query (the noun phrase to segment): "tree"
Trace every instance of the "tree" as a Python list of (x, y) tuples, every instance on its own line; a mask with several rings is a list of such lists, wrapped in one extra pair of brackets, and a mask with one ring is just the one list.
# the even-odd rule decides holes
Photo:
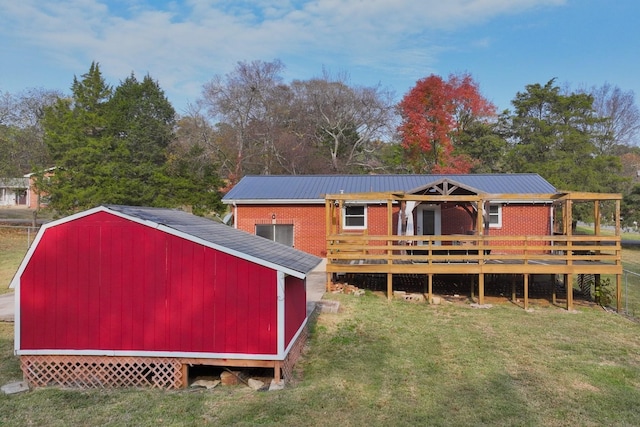
[(241, 178), (244, 173), (271, 173), (271, 164), (276, 153), (274, 148), (276, 140), (275, 133), (278, 121), (276, 103), (273, 99), (281, 99), (279, 92), (283, 90), (280, 74), (285, 67), (278, 59), (272, 62), (254, 61), (250, 63), (239, 62), (233, 72), (223, 76), (216, 76), (203, 86), (203, 97), (200, 102), (207, 110), (211, 118), (229, 125), (233, 135), (232, 146), (235, 152), (234, 170), (230, 174), (230, 180), (235, 181)]
[(107, 104), (107, 123), (106, 130), (112, 139), (110, 150), (104, 153), (105, 159), (100, 168), (104, 173), (105, 181), (109, 182), (109, 190), (115, 202), (135, 205), (158, 206), (170, 206), (182, 196), (172, 188), (171, 178), (165, 169), (167, 149), (174, 137), (173, 132), (175, 124), (175, 111), (156, 82), (148, 74), (141, 82), (132, 74), (123, 81), (114, 91)]
[(487, 123), (495, 116), (495, 107), (481, 95), (478, 86), (468, 74), (451, 75), (446, 82), (440, 76), (432, 75), (420, 80), (416, 84), (404, 97), (399, 105), (402, 121), (399, 130), (406, 156), (414, 172), (455, 173), (466, 173), (471, 170), (474, 160), (458, 148), (465, 139), (464, 135), (474, 126), (479, 123)]
[(235, 166), (227, 175), (233, 182), (246, 173), (262, 174), (285, 173), (293, 174), (312, 173), (360, 172), (379, 168), (371, 159), (375, 158), (373, 141), (382, 139), (392, 118), (393, 106), (390, 95), (378, 87), (350, 87), (344, 76), (334, 78), (325, 73), (323, 77), (306, 81), (295, 81), (288, 85), (283, 83), (280, 74), (284, 66), (278, 60), (271, 62), (256, 61), (249, 63), (240, 62), (233, 72), (223, 77), (217, 76), (204, 86), (203, 95), (200, 105), (206, 109), (211, 119), (216, 120), (215, 126), (218, 136), (219, 151), (227, 158), (234, 152)]
[(327, 153), (331, 173), (340, 173), (358, 171), (364, 172), (371, 169), (370, 161), (375, 148), (375, 141), (385, 137), (392, 119), (393, 107), (390, 93), (379, 86), (371, 87), (350, 87), (345, 76), (331, 77), (326, 71), (323, 77), (306, 81), (293, 81), (292, 87), (295, 94), (296, 106), (295, 111), (302, 112), (306, 117), (299, 117), (297, 122), (304, 125), (299, 127), (301, 134), (317, 148), (321, 156)]
[(601, 144), (597, 147), (601, 154), (621, 154), (617, 147), (635, 145), (638, 141), (638, 136), (640, 132), (640, 111), (635, 102), (635, 96), (633, 91), (624, 91), (607, 83), (602, 86), (592, 88), (590, 92), (594, 99), (593, 107), (598, 117), (605, 119), (601, 124), (600, 132), (607, 137), (601, 139)]
[(47, 167), (50, 163), (49, 153), (43, 141), (43, 130), (41, 124), (44, 108), (54, 103), (60, 95), (57, 91), (52, 91), (36, 88), (32, 88), (14, 95), (8, 93), (0, 94), (0, 176), (9, 177), (15, 177)]
[(50, 179), (41, 178), (39, 187), (50, 195), (50, 207), (63, 214), (107, 203), (167, 207), (190, 205), (200, 213), (220, 207), (219, 181), (216, 172), (210, 166), (204, 173), (193, 168), (194, 153), (188, 150), (182, 158), (169, 158), (169, 149), (174, 138), (175, 112), (158, 84), (148, 76), (139, 82), (133, 74), (123, 81), (114, 90), (106, 84), (96, 63), (92, 63), (90, 70), (79, 79), (74, 78), (71, 97), (59, 100), (44, 112), (45, 139), (57, 168)]
[(65, 213), (96, 206), (108, 199), (105, 195), (111, 191), (110, 185), (105, 180), (110, 162), (105, 162), (105, 154), (110, 153), (113, 140), (107, 132), (106, 104), (113, 91), (103, 78), (98, 64), (94, 62), (87, 73), (83, 74), (81, 81), (75, 76), (71, 89), (73, 95), (69, 98), (61, 98), (53, 105), (45, 109), (43, 124), (45, 131), (45, 140), (53, 161), (57, 168), (53, 176), (47, 179), (40, 177), (37, 186), (49, 195), (49, 206), (58, 212)]
[(621, 209), (622, 222), (625, 227), (631, 227), (637, 230), (640, 223), (640, 185), (635, 185), (628, 194), (623, 197)]
[(622, 180), (618, 175), (621, 166), (618, 157), (602, 155), (597, 147), (604, 136), (601, 130), (605, 119), (598, 117), (593, 108), (593, 98), (590, 94), (578, 93), (563, 95), (553, 79), (543, 85), (538, 84), (526, 85), (526, 92), (518, 92), (512, 103), (515, 108), (514, 113), (503, 120), (510, 121), (510, 138), (512, 145), (508, 160), (513, 172), (537, 172), (557, 187), (564, 190), (603, 192), (614, 192), (619, 190)]

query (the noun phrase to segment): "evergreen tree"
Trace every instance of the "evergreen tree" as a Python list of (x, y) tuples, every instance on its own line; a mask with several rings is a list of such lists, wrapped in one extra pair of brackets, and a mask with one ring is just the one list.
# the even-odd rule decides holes
[(95, 206), (104, 201), (104, 194), (108, 189), (101, 172), (104, 167), (104, 154), (110, 151), (112, 139), (106, 131), (106, 104), (112, 92), (111, 88), (106, 84), (101, 74), (98, 64), (94, 62), (87, 73), (79, 81), (75, 76), (72, 86), (72, 98), (61, 98), (53, 105), (45, 109), (43, 124), (45, 132), (45, 141), (56, 167), (55, 173), (49, 178), (40, 180), (38, 187), (49, 195), (49, 206), (60, 213), (67, 213)]
[(593, 96), (582, 93), (564, 95), (560, 93), (560, 88), (552, 80), (543, 86), (539, 84), (526, 85), (526, 92), (519, 92), (512, 103), (515, 108), (514, 114), (501, 119), (510, 122), (510, 139), (513, 145), (508, 155), (509, 167), (515, 172), (537, 172), (561, 190), (569, 190), (599, 192), (619, 192), (621, 181), (618, 174), (621, 166), (618, 158), (601, 154), (597, 148), (601, 139), (607, 137), (600, 132), (602, 119), (597, 116), (593, 108)]
[(55, 174), (48, 179), (41, 178), (39, 187), (50, 196), (50, 207), (61, 213), (68, 213), (105, 204), (121, 204), (141, 206), (175, 207), (189, 205), (201, 213), (220, 208), (219, 179), (212, 165), (206, 165), (206, 174), (197, 175), (189, 169), (190, 156), (169, 161), (168, 150), (174, 138), (175, 111), (157, 83), (147, 76), (140, 82), (132, 74), (113, 90), (105, 83), (97, 63), (92, 63), (89, 71), (80, 80), (74, 78), (71, 98), (61, 99), (45, 111), (44, 124), (46, 142), (56, 166)]

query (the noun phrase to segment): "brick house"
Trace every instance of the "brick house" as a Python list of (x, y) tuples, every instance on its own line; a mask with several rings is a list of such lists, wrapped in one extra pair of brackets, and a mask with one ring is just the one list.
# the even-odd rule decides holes
[[(491, 235), (547, 235), (553, 231), (553, 211), (551, 202), (522, 200), (525, 194), (553, 194), (557, 189), (537, 174), (456, 174), (450, 175), (315, 175), (293, 176), (246, 176), (224, 196), (223, 202), (232, 208), (233, 227), (280, 242), (317, 256), (325, 257), (327, 228), (325, 202), (325, 194), (345, 194), (399, 192), (417, 194), (434, 189), (444, 194), (454, 188), (466, 194), (514, 194), (514, 200), (503, 199), (486, 207), (488, 230)], [(460, 235), (475, 233), (476, 223), (468, 205), (446, 201), (439, 203), (419, 203), (406, 206), (402, 213), (400, 203), (393, 207), (393, 227), (397, 234), (434, 235)], [(360, 201), (354, 200), (341, 206), (343, 230), (357, 234), (381, 235), (387, 233), (388, 226), (386, 200)]]

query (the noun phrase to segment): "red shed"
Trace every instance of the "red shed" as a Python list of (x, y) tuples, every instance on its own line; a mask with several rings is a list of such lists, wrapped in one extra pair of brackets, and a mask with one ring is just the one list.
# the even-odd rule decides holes
[(307, 320), (306, 301), (306, 276), (321, 260), (314, 256), (216, 222), (177, 210), (120, 206), (102, 206), (43, 225), (11, 284), (16, 293), (15, 348), (26, 380), (35, 387), (51, 383), (86, 386), (143, 385), (173, 388), (186, 386), (189, 365), (273, 367), (275, 379), (279, 382), (282, 369), (286, 378), (303, 345)]

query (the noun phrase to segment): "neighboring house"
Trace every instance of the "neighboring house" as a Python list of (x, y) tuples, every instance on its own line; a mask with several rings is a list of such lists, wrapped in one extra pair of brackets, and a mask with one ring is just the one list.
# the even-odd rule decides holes
[(149, 385), (162, 388), (186, 387), (189, 365), (273, 367), (276, 382), (289, 375), (306, 337), (306, 277), (322, 261), (314, 256), (234, 229), (223, 224), (176, 210), (120, 206), (101, 206), (43, 225), (10, 284), (16, 292), (15, 352), (20, 358), (25, 379), (34, 387), (52, 383), (68, 386), (96, 387)]
[[(537, 174), (461, 174), (457, 175), (352, 175), (246, 176), (224, 196), (223, 202), (232, 207), (233, 227), (280, 242), (323, 258), (327, 253), (327, 213), (325, 207), (325, 194), (383, 193), (388, 192), (419, 193), (421, 189), (440, 187), (462, 189), (465, 194), (514, 194), (514, 200), (503, 199), (488, 206), (489, 233), (493, 235), (546, 235), (551, 233), (553, 224), (552, 202), (522, 200), (524, 195), (553, 194), (557, 189)], [(395, 204), (393, 216), (394, 228), (397, 234), (438, 235), (471, 234), (475, 232), (476, 225), (473, 214), (466, 205), (443, 201), (439, 203), (410, 203), (404, 211), (406, 216), (399, 220), (400, 204)], [(342, 207), (343, 231), (373, 235), (386, 234), (388, 226), (386, 200), (356, 201), (345, 203)]]
[[(20, 207), (32, 209), (38, 209), (42, 207), (46, 207), (46, 197), (37, 188), (35, 180), (36, 178), (36, 173), (29, 173), (20, 178), (0, 178), (0, 207)], [(44, 171), (45, 176), (50, 176), (53, 172), (55, 168), (49, 168)]]
[(0, 207), (27, 207), (29, 200), (28, 195), (30, 183), (30, 179), (26, 178), (0, 178)]

